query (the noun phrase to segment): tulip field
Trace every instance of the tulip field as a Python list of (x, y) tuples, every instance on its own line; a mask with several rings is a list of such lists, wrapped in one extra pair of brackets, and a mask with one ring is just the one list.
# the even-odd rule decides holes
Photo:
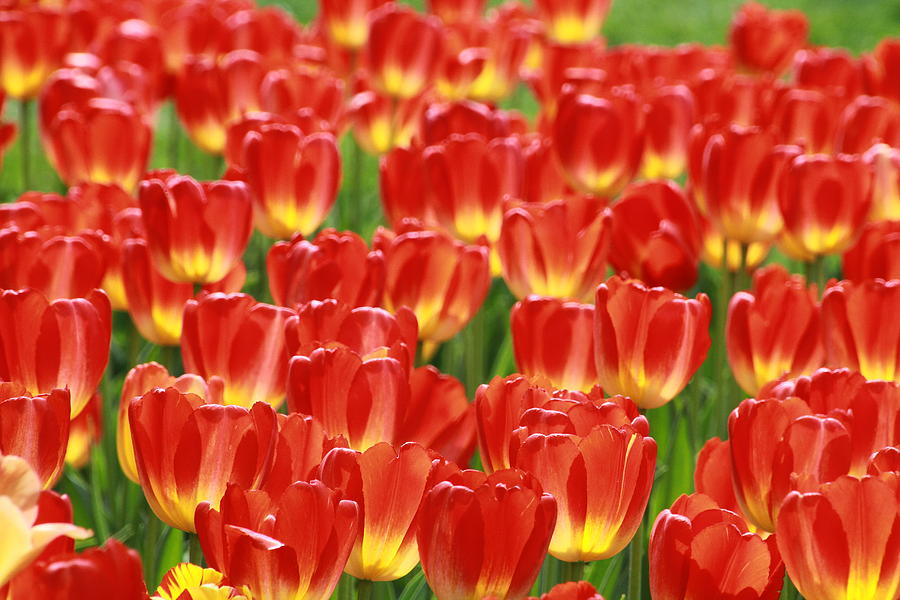
[(587, 0), (0, 0), (0, 600), (900, 600), (900, 8), (889, 1)]

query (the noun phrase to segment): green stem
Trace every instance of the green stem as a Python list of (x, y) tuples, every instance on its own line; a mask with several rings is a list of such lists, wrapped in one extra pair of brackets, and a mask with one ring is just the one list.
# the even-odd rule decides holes
[(727, 259), (728, 241), (723, 240), (723, 258), (720, 269), (720, 287), (717, 299), (717, 304), (714, 308), (714, 338), (713, 345), (715, 352), (714, 376), (716, 395), (715, 401), (718, 409), (716, 413), (716, 422), (713, 429), (719, 435), (723, 434), (731, 403), (728, 397), (728, 380), (729, 376), (725, 343), (728, 306), (732, 295), (735, 282), (735, 274), (730, 271)]
[(466, 385), (469, 396), (473, 397), (476, 389), (484, 380), (484, 353), (485, 337), (483, 312), (479, 311), (472, 319), (465, 333), (465, 363)]
[(784, 579), (784, 584), (781, 593), (780, 598), (787, 600), (796, 600), (801, 598), (799, 592), (792, 582), (787, 574), (785, 574)]
[(811, 261), (806, 263), (807, 283), (815, 283), (817, 287), (817, 293), (820, 300), (824, 292), (827, 279), (825, 265), (826, 257), (823, 255), (818, 255)]
[(363, 206), (361, 195), (362, 187), (362, 175), (363, 151), (354, 138), (350, 137), (349, 176), (349, 189), (347, 193), (341, 195), (342, 202), (339, 208), (339, 222), (342, 230), (349, 230), (360, 233), (360, 218)]
[(357, 595), (356, 593), (357, 600), (371, 600), (373, 596), (374, 583), (369, 580), (363, 580), (361, 579), (356, 582), (357, 583), (356, 587)]
[(199, 566), (203, 566), (204, 557), (198, 534), (188, 534), (189, 540), (189, 562)]
[(142, 555), (144, 566), (145, 580), (149, 582), (154, 580), (156, 576), (158, 559), (158, 550), (161, 526), (161, 522), (153, 513), (148, 511), (146, 514), (147, 518), (147, 525), (143, 537), (143, 550)]
[(560, 576), (560, 583), (580, 581), (584, 579), (585, 563), (581, 561), (569, 562), (564, 561), (561, 565)]
[(180, 136), (179, 121), (177, 111), (173, 102), (170, 107), (169, 120), (169, 130), (168, 167), (178, 170), (179, 166), (180, 142)]
[(19, 133), (20, 139), (20, 156), (23, 191), (31, 191), (33, 186), (31, 158), (32, 144), (31, 140), (33, 108), (35, 103), (29, 100), (21, 100), (19, 117), (20, 117)]
[(641, 600), (641, 595), (643, 568), (643, 548), (645, 529), (646, 525), (643, 517), (641, 523), (629, 547), (628, 597), (628, 600)]

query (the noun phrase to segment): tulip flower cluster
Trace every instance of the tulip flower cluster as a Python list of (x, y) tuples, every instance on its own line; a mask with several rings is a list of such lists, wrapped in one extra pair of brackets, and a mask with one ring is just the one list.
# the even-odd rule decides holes
[[(254, 0), (0, 0), (0, 111), (16, 103), (19, 124), (0, 122), (0, 188), (14, 196), (0, 205), (0, 600), (309, 600), (386, 598), (592, 600), (772, 600), (798, 592), (811, 600), (900, 600), (900, 37), (859, 55), (811, 44), (807, 15), (748, 2), (736, 10), (723, 46), (608, 46), (603, 35), (612, 0), (425, 0), (423, 10), (393, 0), (321, 0), (308, 20)], [(44, 161), (58, 176), (36, 180)]]

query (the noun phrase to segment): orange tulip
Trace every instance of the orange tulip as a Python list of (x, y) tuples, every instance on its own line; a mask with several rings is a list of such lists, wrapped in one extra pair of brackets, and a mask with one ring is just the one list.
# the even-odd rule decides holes
[(97, 232), (86, 232), (78, 236), (58, 236), (48, 237), (35, 231), (21, 232), (15, 227), (0, 230), (0, 287), (7, 289), (31, 288), (41, 293), (50, 301), (62, 298), (86, 297), (93, 289), (100, 287), (104, 279), (105, 265), (105, 254), (110, 240)]
[(286, 321), (295, 313), (287, 309), (257, 302), (250, 295), (213, 293), (188, 301), (184, 310), (182, 338), (182, 355), (186, 371), (199, 375), (208, 380), (216, 375), (224, 381), (223, 403), (250, 407), (257, 402), (265, 402), (277, 408), (284, 400), (288, 357), (284, 330)]
[(61, 476), (69, 437), (70, 420), (69, 391), (64, 389), (55, 389), (48, 393), (32, 397), (25, 389), (15, 384), (5, 383), (0, 385), (0, 455), (15, 455), (25, 459), (40, 481), (41, 486), (45, 489), (53, 488)]
[(900, 279), (900, 221), (877, 221), (865, 225), (856, 243), (845, 252), (842, 258), (843, 273), (846, 279), (856, 282), (862, 282), (868, 279)]
[(605, 266), (609, 245), (612, 218), (603, 201), (592, 196), (569, 198), (542, 204), (508, 204), (504, 215), (497, 248), (504, 278), (513, 293), (520, 299), (532, 294), (583, 301), (590, 299), (598, 284), (605, 279)]
[(472, 599), (494, 597), (515, 600), (525, 598), (536, 579), (549, 544), (556, 518), (556, 502), (551, 495), (543, 493), (536, 479), (518, 470), (502, 470), (489, 475), (476, 471), (468, 470), (455, 473), (433, 487), (426, 495), (420, 512), (417, 539), (423, 570), (431, 590), (440, 598)]
[(47, 79), (61, 64), (66, 51), (69, 23), (64, 13), (59, 9), (38, 4), (30, 5), (13, 10), (5, 10), (0, 17), (0, 86), (8, 95), (21, 100), (27, 100), (36, 96)]
[(389, 3), (372, 12), (369, 22), (369, 36), (363, 51), (363, 63), (369, 74), (373, 86), (381, 93), (393, 98), (407, 99), (417, 96), (426, 90), (435, 79), (439, 62), (443, 52), (443, 37), (440, 21), (433, 17), (421, 15), (409, 8)]
[(398, 359), (407, 370), (414, 360), (417, 335), (417, 326), (415, 317), (409, 309), (402, 307), (394, 314), (380, 308), (368, 307), (353, 308), (334, 299), (322, 301), (313, 301), (299, 308), (297, 316), (289, 319), (285, 327), (285, 333), (288, 349), (291, 354), (309, 355), (318, 347), (346, 347), (364, 359), (387, 357)]
[(608, 393), (625, 395), (633, 399), (641, 408), (655, 408), (667, 403), (683, 389), (705, 358), (710, 345), (709, 326), (711, 307), (708, 297), (702, 293), (692, 300), (664, 288), (649, 288), (637, 280), (624, 280), (615, 275), (597, 288), (594, 333), (598, 381)]
[(840, 600), (856, 598), (869, 598), (875, 600), (890, 600), (900, 594), (900, 537), (896, 533), (900, 527), (900, 474), (888, 473), (877, 477), (868, 476), (860, 479), (847, 476), (823, 485), (816, 491), (809, 493), (792, 492), (785, 500), (778, 518), (778, 545), (791, 579), (804, 597)]
[(325, 0), (320, 3), (320, 19), (327, 34), (337, 45), (352, 50), (358, 50), (364, 46), (369, 36), (369, 18), (371, 12), (390, 0)]
[(358, 506), (318, 481), (293, 483), (276, 502), (263, 491), (245, 491), (238, 485), (229, 486), (220, 508), (205, 502), (197, 508), (196, 521), (203, 553), (211, 567), (222, 573), (232, 585), (245, 587), (250, 597), (255, 598), (324, 600), (330, 597), (337, 584), (357, 536)]
[(600, 36), (600, 32), (611, 5), (611, 0), (537, 0), (536, 5), (537, 13), (546, 26), (548, 35), (552, 40), (564, 44), (577, 44), (590, 41)]
[(900, 220), (900, 151), (880, 142), (867, 150), (863, 156), (863, 160), (869, 167), (873, 173), (872, 186), (872, 208), (869, 217), (871, 221), (892, 220)]
[(360, 509), (360, 521), (356, 540), (345, 571), (356, 578), (373, 581), (392, 581), (404, 576), (414, 568), (419, 559), (415, 539), (419, 508), (426, 491), (433, 458), (430, 452), (418, 444), (407, 443), (395, 448), (387, 443), (379, 443), (362, 452), (346, 449), (334, 449), (326, 455), (319, 468), (319, 479), (333, 489), (340, 489), (346, 499), (356, 502)]
[(695, 210), (681, 189), (672, 181), (652, 181), (629, 185), (612, 208), (610, 263), (621, 273), (645, 281), (648, 285), (665, 287), (675, 290), (685, 290), (693, 286), (697, 278), (701, 239), (700, 222)]
[(572, 185), (585, 193), (606, 197), (616, 196), (634, 178), (641, 164), (644, 145), (644, 125), (643, 106), (632, 89), (628, 87), (613, 88), (604, 98), (573, 92), (565, 93), (560, 97), (555, 120), (552, 126), (553, 144), (563, 170)]
[(816, 255), (840, 253), (852, 244), (865, 221), (871, 206), (871, 177), (866, 166), (858, 156), (841, 155), (834, 157), (822, 155), (796, 157), (784, 172), (778, 199), (786, 231), (803, 251)]
[(782, 376), (791, 377), (809, 373), (821, 366), (824, 360), (824, 348), (822, 344), (822, 329), (815, 285), (808, 286), (802, 276), (790, 275), (784, 267), (774, 264), (754, 272), (752, 290), (735, 293), (730, 302), (726, 327), (726, 341), (729, 363), (736, 379), (747, 394), (755, 395), (763, 385)]
[(594, 360), (594, 341), (592, 331), (595, 311), (593, 305), (536, 296), (530, 296), (514, 304), (511, 312), (510, 325), (517, 368), (521, 372), (530, 376), (545, 377), (556, 389), (590, 391), (597, 383), (596, 367)]
[(275, 303), (284, 306), (296, 306), (315, 300), (335, 299), (350, 306), (378, 306), (381, 302), (384, 284), (385, 268), (383, 256), (378, 250), (370, 251), (365, 241), (356, 233), (349, 231), (340, 232), (330, 228), (322, 231), (311, 241), (304, 240), (300, 235), (288, 242), (277, 242), (269, 251), (266, 262), (270, 290)]
[(439, 144), (425, 148), (423, 155), (425, 173), (428, 183), (427, 205), (438, 223), (459, 239), (467, 243), (476, 243), (483, 235), (491, 243), (495, 243), (500, 236), (503, 213), (503, 200), (508, 197), (519, 197), (524, 166), (520, 142), (514, 138), (486, 139), (477, 134), (453, 135)]
[(334, 136), (329, 133), (317, 133), (307, 136), (295, 125), (270, 124), (261, 126), (258, 131), (252, 131), (245, 136), (243, 143), (240, 177), (246, 180), (254, 200), (255, 226), (267, 236), (282, 239), (291, 237), (295, 234), (310, 235), (322, 224), (336, 199), (341, 177), (341, 161)]
[(82, 107), (67, 105), (55, 117), (44, 135), (48, 156), (63, 181), (69, 185), (90, 182), (104, 184), (115, 184), (129, 191), (134, 190), (147, 165), (152, 139), (152, 130), (146, 118), (125, 102), (106, 98), (97, 98), (89, 101)]
[(71, 398), (71, 416), (75, 417), (84, 409), (102, 379), (108, 360), (111, 326), (111, 309), (106, 295), (101, 290), (94, 290), (86, 298), (62, 299), (49, 302), (38, 292), (27, 289), (18, 291), (6, 290), (0, 296), (0, 380), (21, 384), (32, 395), (48, 393), (57, 388), (68, 388)]
[(523, 415), (520, 428), (513, 434), (519, 443), (513, 462), (515, 466), (531, 473), (540, 481), (545, 490), (557, 499), (558, 518), (549, 549), (550, 554), (563, 561), (590, 561), (610, 558), (622, 550), (635, 534), (643, 518), (653, 481), (656, 459), (656, 443), (649, 435), (649, 425), (645, 417), (638, 416), (629, 422), (617, 404), (609, 408), (591, 403), (569, 402), (565, 416), (560, 415), (562, 402), (552, 402), (542, 408), (533, 408)]
[(692, 183), (701, 188), (704, 205), (710, 219), (715, 226), (726, 238), (746, 244), (772, 241), (782, 228), (782, 218), (778, 203), (779, 182), (791, 159), (802, 151), (797, 147), (775, 145), (775, 137), (772, 132), (758, 128), (745, 128), (734, 125), (721, 132), (712, 135), (706, 145), (703, 157), (701, 180)]
[(195, 532), (194, 510), (203, 501), (217, 507), (229, 483), (236, 483), (245, 489), (261, 486), (270, 468), (277, 434), (275, 414), (267, 404), (257, 403), (249, 410), (242, 407), (211, 404), (192, 394), (184, 394), (173, 388), (156, 388), (129, 404), (129, 420), (140, 484), (154, 513), (168, 525), (189, 532)]
[(446, 234), (435, 231), (412, 231), (395, 236), (381, 229), (376, 235), (374, 246), (384, 253), (387, 273), (385, 292), (385, 305), (390, 311), (406, 306), (413, 310), (419, 325), (419, 336), (425, 343), (422, 355), (431, 356), (437, 345), (452, 338), (473, 318), (480, 308), (490, 287), (490, 269), (487, 249), (483, 246), (465, 245)]
[(78, 416), (71, 420), (67, 447), (65, 455), (65, 462), (77, 470), (83, 468), (89, 463), (93, 447), (100, 443), (103, 432), (103, 399), (99, 392), (96, 392)]
[(240, 259), (248, 243), (252, 229), (251, 218), (251, 203), (247, 187), (241, 182), (217, 181), (200, 183), (188, 176), (160, 173), (160, 177), (155, 177), (142, 182), (139, 195), (150, 253), (155, 266), (163, 276), (171, 281), (182, 283), (215, 283), (226, 277)]
[(41, 561), (24, 574), (23, 581), (15, 581), (11, 600), (27, 600), (33, 598), (45, 600), (86, 600), (93, 597), (115, 598), (119, 600), (147, 600), (147, 594), (140, 555), (136, 551), (126, 547), (114, 538), (110, 538), (101, 546), (88, 549), (80, 553), (71, 553), (55, 556), (51, 560)]
[(0, 507), (0, 525), (4, 533), (0, 547), (0, 590), (14, 576), (25, 568), (41, 554), (48, 545), (61, 535), (75, 539), (84, 539), (91, 536), (91, 532), (67, 523), (38, 522), (41, 484), (37, 474), (32, 470), (25, 459), (17, 456), (0, 456)]
[(405, 418), (398, 434), (398, 440), (416, 442), (436, 452), (445, 459), (457, 464), (468, 464), (473, 454), (476, 441), (474, 407), (469, 403), (464, 386), (458, 379), (442, 373), (429, 364), (415, 369), (410, 373), (410, 396)]
[(288, 411), (311, 415), (320, 421), (330, 436), (342, 435), (352, 448), (363, 451), (382, 441), (394, 443), (406, 413), (409, 396), (408, 373), (406, 366), (400, 360), (390, 357), (377, 357), (365, 359), (348, 347), (317, 348), (308, 356), (296, 356), (291, 359), (288, 371)]
[(796, 10), (785, 11), (771, 10), (761, 4), (751, 1), (742, 5), (732, 21), (730, 33), (730, 43), (732, 51), (740, 64), (748, 69), (778, 76), (788, 68), (796, 52), (806, 45), (809, 28), (809, 23), (805, 14)]
[(116, 442), (119, 464), (124, 474), (133, 482), (139, 483), (129, 418), (129, 407), (132, 401), (157, 388), (173, 387), (183, 393), (192, 393), (212, 403), (221, 403), (221, 381), (214, 379), (208, 384), (198, 375), (186, 374), (177, 378), (171, 375), (165, 367), (155, 362), (136, 365), (128, 372), (124, 379), (118, 412)]
[(842, 281), (828, 288), (822, 300), (822, 308), (828, 364), (835, 366), (846, 366), (858, 371), (869, 379), (895, 380), (900, 372), (900, 323), (891, 316), (900, 298), (900, 280), (885, 281), (877, 279), (857, 283)]
[(247, 600), (241, 589), (222, 584), (224, 576), (216, 570), (202, 567), (189, 563), (180, 563), (167, 571), (151, 600)]
[(681, 495), (670, 508), (661, 512), (654, 523), (649, 546), (650, 582), (651, 597), (655, 600), (699, 600), (709, 598), (728, 600), (776, 600), (780, 595), (784, 573), (784, 566), (773, 535), (765, 539), (748, 530), (743, 520), (736, 514), (720, 507), (710, 498), (702, 494)]

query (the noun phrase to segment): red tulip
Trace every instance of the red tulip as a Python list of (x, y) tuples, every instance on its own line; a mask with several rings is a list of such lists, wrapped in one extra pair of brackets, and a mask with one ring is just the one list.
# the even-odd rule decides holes
[(229, 52), (215, 60), (198, 56), (189, 57), (175, 82), (175, 105), (180, 121), (195, 144), (208, 153), (219, 154), (224, 151), (227, 127), (246, 113), (260, 110), (260, 88), (266, 70), (260, 55), (251, 50), (242, 49)]
[[(717, 437), (713, 437), (706, 442), (698, 454), (693, 478), (695, 491), (712, 499), (719, 508), (727, 510), (743, 516), (735, 495), (732, 476), (730, 441), (723, 441)], [(747, 528), (753, 528), (752, 524), (747, 521)]]
[(605, 264), (609, 245), (612, 216), (601, 199), (589, 197), (574, 197), (542, 204), (508, 204), (504, 215), (497, 248), (504, 278), (513, 293), (520, 299), (532, 294), (584, 301), (589, 299), (598, 285), (605, 279)]
[(537, 0), (536, 5), (538, 14), (547, 27), (549, 37), (555, 41), (564, 44), (576, 44), (590, 41), (598, 37), (612, 2), (608, 0)]
[(93, 597), (115, 598), (119, 600), (144, 600), (148, 598), (143, 576), (141, 557), (136, 551), (126, 547), (114, 538), (109, 538), (103, 546), (90, 548), (80, 553), (58, 555), (49, 560), (39, 562), (28, 571), (23, 581), (17, 581), (10, 600), (25, 600), (31, 598), (40, 598), (44, 600), (69, 600)]
[(172, 600), (202, 600), (210, 598), (217, 600), (248, 600), (242, 590), (223, 584), (224, 576), (216, 570), (202, 567), (191, 563), (180, 563), (166, 571), (153, 599)]
[(334, 299), (322, 301), (313, 301), (299, 308), (297, 316), (289, 319), (285, 328), (287, 347), (291, 354), (309, 355), (318, 347), (346, 347), (364, 359), (390, 357), (399, 360), (407, 370), (414, 360), (417, 336), (417, 326), (415, 317), (409, 309), (402, 307), (394, 314), (380, 308), (366, 307), (353, 308)]
[(429, 185), (426, 201), (437, 222), (465, 243), (476, 243), (482, 235), (492, 244), (500, 237), (504, 198), (518, 196), (521, 188), (523, 164), (520, 142), (514, 138), (496, 138), (491, 141), (476, 134), (459, 135), (454, 134), (440, 144), (426, 148), (423, 155), (425, 172)]
[(687, 159), (689, 134), (695, 118), (695, 102), (691, 90), (683, 85), (659, 87), (647, 101), (646, 128), (646, 144), (643, 158), (642, 173), (646, 179), (667, 178), (676, 178), (685, 171)]
[(433, 17), (423, 16), (408, 8), (389, 3), (371, 13), (369, 24), (369, 36), (363, 51), (363, 63), (367, 69), (373, 85), (379, 92), (393, 98), (408, 99), (419, 95), (433, 82), (443, 50), (443, 36), (439, 21)]
[(520, 82), (520, 78), (532, 39), (533, 33), (525, 28), (514, 23), (504, 22), (503, 13), (498, 11), (490, 16), (477, 31), (483, 37), (483, 41), (475, 42), (478, 50), (483, 50), (484, 61), (479, 73), (471, 82), (466, 91), (466, 97), (479, 101), (494, 104), (498, 103), (512, 95)]
[(718, 507), (712, 499), (702, 494), (681, 495), (670, 508), (662, 511), (656, 520), (651, 534), (649, 552), (651, 597), (655, 600), (698, 600), (707, 598), (761, 600), (774, 600), (779, 597), (783, 581), (784, 566), (773, 536), (764, 539), (755, 533), (749, 532), (742, 518), (731, 511)]
[(565, 582), (556, 585), (546, 593), (541, 595), (539, 598), (529, 597), (529, 600), (605, 600), (588, 581), (579, 581), (577, 582)]
[(546, 378), (557, 389), (589, 391), (597, 384), (593, 336), (594, 306), (553, 298), (530, 296), (513, 305), (510, 325), (517, 368), (526, 375)]
[(337, 584), (357, 536), (358, 507), (355, 502), (344, 499), (319, 481), (292, 483), (276, 501), (261, 491), (245, 490), (237, 485), (230, 485), (219, 508), (205, 502), (197, 508), (196, 523), (203, 553), (211, 567), (222, 573), (233, 586), (245, 586), (251, 596), (283, 600), (301, 598), (324, 600), (330, 597)]
[(675, 290), (685, 290), (693, 286), (697, 279), (701, 240), (700, 222), (695, 210), (679, 187), (671, 181), (654, 181), (632, 184), (626, 188), (619, 199), (612, 207), (610, 262), (616, 270), (623, 274), (645, 281), (648, 285), (665, 287)]
[(445, 24), (450, 25), (456, 24), (465, 25), (470, 25), (478, 21), (481, 17), (487, 4), (486, 0), (428, 0), (427, 7), (429, 12), (439, 17)]
[(353, 96), (348, 107), (348, 121), (352, 129), (355, 140), (367, 153), (374, 155), (382, 155), (396, 148), (409, 146), (419, 131), (422, 115), (427, 103), (427, 94), (423, 94), (406, 99), (394, 99), (371, 90), (365, 90)]
[(85, 298), (61, 299), (49, 302), (38, 292), (26, 289), (17, 291), (7, 290), (0, 297), (0, 381), (10, 381), (21, 385), (32, 395), (48, 393), (57, 388), (68, 388), (71, 396), (71, 416), (75, 417), (84, 409), (99, 384), (107, 365), (111, 330), (111, 311), (108, 298), (101, 290), (95, 290)]
[(87, 102), (84, 107), (66, 106), (57, 114), (44, 134), (48, 156), (63, 181), (69, 185), (84, 183), (116, 184), (126, 190), (134, 190), (147, 165), (152, 137), (151, 128), (146, 118), (125, 102), (104, 98), (97, 98)]
[(159, 18), (158, 33), (161, 39), (166, 68), (169, 74), (178, 74), (190, 56), (202, 56), (213, 59), (218, 53), (218, 46), (226, 31), (225, 20), (240, 9), (242, 2), (239, 0), (234, 2), (198, 2), (176, 3), (164, 9)]
[(854, 598), (891, 599), (900, 594), (900, 537), (896, 533), (900, 527), (900, 474), (889, 473), (876, 477), (867, 476), (860, 479), (843, 477), (810, 493), (793, 492), (786, 498), (778, 519), (778, 544), (791, 579), (804, 597), (835, 599)]
[(424, 113), (421, 134), (421, 143), (426, 146), (437, 145), (447, 140), (453, 135), (479, 134), (486, 140), (508, 137), (515, 134), (524, 134), (527, 129), (527, 124), (521, 121), (525, 117), (514, 111), (506, 111), (494, 108), (486, 104), (469, 100), (431, 104)]
[(419, 560), (415, 537), (419, 511), (423, 496), (427, 492), (433, 457), (424, 447), (414, 443), (408, 443), (395, 448), (386, 443), (379, 443), (362, 452), (345, 449), (334, 449), (326, 455), (319, 468), (319, 477), (325, 485), (342, 491), (346, 499), (356, 502), (360, 509), (360, 521), (356, 540), (346, 567), (347, 573), (360, 579), (374, 581), (392, 581), (404, 576), (415, 567)]
[(406, 413), (409, 395), (408, 372), (401, 361), (391, 357), (363, 358), (349, 348), (340, 346), (332, 348), (318, 348), (308, 356), (296, 356), (291, 359), (288, 374), (288, 406), (290, 411), (311, 415), (320, 421), (330, 436), (342, 435), (352, 448), (362, 451), (381, 441), (394, 443)]
[[(772, 382), (760, 391), (760, 397), (773, 397), (798, 406), (797, 400), (803, 400), (809, 412), (836, 418), (850, 434), (849, 471), (851, 475), (860, 476), (865, 473), (873, 453), (884, 447), (894, 445), (900, 441), (900, 384), (892, 381), (868, 381), (859, 373), (845, 369), (834, 370), (820, 369), (810, 376)], [(844, 461), (844, 456), (831, 457), (832, 462)]]
[(471, 458), (476, 444), (476, 432), (473, 406), (469, 403), (464, 386), (458, 379), (442, 373), (429, 364), (415, 369), (410, 374), (410, 396), (405, 418), (398, 434), (399, 440), (416, 442), (436, 452), (444, 458), (456, 464), (467, 465)]
[(779, 136), (779, 140), (783, 143), (796, 145), (802, 148), (808, 153), (827, 153), (832, 151), (837, 118), (837, 106), (833, 100), (820, 91), (801, 89), (789, 89), (779, 96), (773, 108), (772, 123)]
[(265, 402), (277, 408), (284, 400), (288, 357), (284, 330), (286, 321), (295, 313), (287, 309), (257, 302), (250, 295), (213, 293), (191, 300), (185, 305), (182, 338), (182, 354), (186, 370), (208, 380), (215, 375), (224, 381), (224, 403), (250, 407), (257, 402)]
[(132, 401), (157, 388), (167, 388), (172, 387), (183, 393), (192, 393), (212, 403), (221, 403), (221, 381), (214, 378), (209, 385), (201, 377), (191, 374), (186, 374), (177, 378), (171, 375), (165, 367), (155, 362), (151, 362), (137, 365), (129, 370), (124, 380), (120, 398), (117, 421), (116, 442), (119, 464), (124, 474), (133, 482), (139, 483), (129, 418), (129, 407)]
[(364, 46), (369, 35), (369, 17), (371, 12), (382, 5), (388, 2), (388, 0), (326, 0), (320, 3), (320, 18), (327, 34), (337, 45), (352, 50), (357, 50)]
[(900, 323), (891, 316), (900, 299), (900, 280), (885, 281), (877, 279), (857, 283), (842, 281), (828, 288), (822, 300), (822, 311), (828, 364), (835, 366), (846, 366), (858, 371), (869, 379), (895, 380), (900, 372)]
[(900, 142), (900, 110), (883, 97), (860, 95), (851, 101), (844, 109), (840, 117), (837, 129), (835, 146), (837, 151), (849, 154), (857, 154), (865, 152), (875, 143), (884, 143), (896, 147)]
[(735, 15), (731, 25), (730, 40), (732, 51), (741, 65), (751, 70), (767, 73), (777, 76), (784, 72), (789, 66), (796, 52), (806, 45), (809, 28), (809, 23), (805, 14), (796, 10), (785, 11), (771, 10), (760, 4), (752, 1), (744, 4)]
[(772, 241), (782, 228), (782, 218), (778, 203), (779, 182), (791, 159), (800, 152), (800, 148), (789, 146), (776, 146), (774, 134), (764, 129), (732, 126), (719, 133), (712, 135), (707, 143), (703, 158), (701, 180), (693, 183), (701, 188), (704, 205), (713, 224), (725, 237), (745, 244)]
[(863, 79), (864, 71), (860, 60), (856, 59), (847, 50), (839, 48), (819, 47), (799, 50), (794, 56), (795, 60), (793, 71), (795, 82), (798, 87), (804, 89), (813, 89), (831, 94), (841, 99), (855, 98), (863, 92), (864, 83)]
[(870, 168), (873, 174), (872, 185), (872, 207), (869, 217), (871, 221), (890, 220), (900, 220), (900, 151), (880, 142), (867, 150), (863, 156), (863, 160)]
[(431, 231), (412, 231), (392, 237), (391, 233), (383, 231), (376, 233), (375, 247), (384, 252), (386, 268), (385, 304), (391, 311), (405, 306), (413, 310), (419, 324), (419, 337), (426, 343), (422, 354), (429, 357), (439, 344), (451, 339), (474, 317), (486, 297), (490, 284), (490, 269), (487, 249), (482, 246), (466, 245), (441, 232)]
[(254, 200), (254, 214), (257, 228), (267, 236), (282, 239), (291, 237), (295, 234), (310, 235), (321, 225), (334, 203), (340, 182), (341, 161), (334, 136), (329, 133), (316, 133), (305, 137), (298, 127), (291, 125), (272, 124), (261, 126), (259, 130), (248, 133), (243, 140), (241, 177), (246, 179)]
[(397, 147), (381, 157), (379, 171), (380, 198), (384, 214), (391, 228), (396, 230), (402, 228), (404, 219), (412, 219), (429, 226), (437, 225), (436, 219), (431, 213), (431, 209), (421, 200), (427, 192), (422, 152), (417, 148)]
[(521, 418), (521, 426), (513, 435), (519, 444), (513, 462), (515, 466), (533, 474), (547, 491), (557, 499), (558, 517), (549, 553), (562, 561), (590, 561), (610, 558), (622, 550), (630, 541), (640, 525), (650, 494), (656, 464), (656, 443), (649, 435), (649, 426), (645, 417), (638, 416), (629, 422), (621, 423), (623, 415), (617, 404), (610, 410), (592, 403), (570, 402), (565, 416), (560, 412), (559, 401), (543, 407), (530, 409)]
[(836, 157), (821, 155), (796, 157), (785, 170), (778, 197), (785, 229), (803, 250), (814, 255), (840, 253), (853, 243), (857, 233), (864, 223), (871, 207), (871, 177), (866, 166), (859, 157), (840, 155)]
[(381, 302), (384, 285), (385, 269), (383, 254), (376, 250), (370, 251), (365, 241), (356, 233), (349, 231), (340, 232), (333, 229), (325, 229), (309, 242), (298, 236), (288, 242), (277, 242), (269, 251), (266, 262), (270, 290), (275, 303), (284, 306), (296, 306), (315, 300), (335, 299), (350, 306), (378, 306)]
[(191, 532), (195, 531), (194, 512), (198, 505), (205, 502), (217, 507), (229, 483), (239, 484), (243, 488), (259, 487), (270, 470), (277, 433), (275, 414), (268, 405), (257, 403), (249, 410), (242, 407), (211, 404), (192, 394), (184, 394), (173, 388), (157, 388), (130, 403), (129, 417), (137, 468), (141, 486), (154, 513), (169, 526)]
[(869, 279), (900, 279), (900, 221), (877, 221), (865, 225), (856, 243), (845, 252), (842, 258), (843, 272), (845, 277), (849, 280), (860, 283)]
[(429, 585), (437, 596), (443, 598), (477, 598), (494, 597), (514, 600), (526, 597), (537, 576), (546, 553), (556, 519), (556, 501), (548, 494), (542, 493), (541, 487), (533, 477), (517, 470), (505, 470), (486, 475), (477, 471), (461, 471), (433, 487), (424, 498), (419, 519), (417, 538), (423, 569)]
[(553, 143), (562, 168), (571, 184), (583, 192), (605, 197), (615, 196), (634, 178), (641, 164), (644, 144), (644, 120), (642, 106), (633, 90), (623, 87), (614, 89), (604, 98), (571, 92), (561, 95), (552, 131)]
[(70, 420), (69, 393), (66, 389), (55, 389), (48, 393), (32, 397), (22, 388), (15, 384), (0, 384), (0, 455), (16, 455), (26, 460), (37, 476), (43, 489), (52, 489), (61, 476), (69, 437)]
[(801, 276), (791, 276), (783, 266), (775, 264), (761, 269), (753, 275), (753, 289), (736, 293), (730, 301), (726, 326), (726, 343), (729, 362), (736, 379), (747, 394), (755, 395), (763, 385), (780, 377), (794, 377), (814, 371), (824, 362), (824, 348), (822, 344), (822, 329), (815, 285), (808, 286)]
[[(325, 126), (324, 131), (340, 132), (343, 128), (345, 107), (345, 86), (343, 81), (324, 69), (299, 66), (288, 69), (278, 69), (267, 72), (259, 90), (263, 110), (283, 116), (289, 115), (298, 119), (312, 119), (321, 120)], [(308, 135), (316, 132), (308, 126), (301, 125), (301, 130)]]
[(163, 276), (173, 282), (186, 283), (215, 283), (226, 277), (240, 259), (248, 243), (252, 229), (251, 220), (251, 204), (248, 189), (243, 183), (227, 181), (199, 182), (188, 176), (160, 173), (160, 177), (155, 177), (142, 182), (139, 195), (150, 253), (155, 266)]
[(564, 175), (558, 163), (552, 141), (549, 137), (534, 136), (523, 145), (523, 157), (525, 162), (522, 185), (522, 199), (528, 202), (539, 203), (562, 199), (572, 196), (573, 192), (567, 183)]
[(12, 97), (22, 100), (30, 99), (36, 96), (51, 73), (59, 67), (66, 51), (69, 23), (62, 11), (56, 8), (33, 4), (13, 10), (5, 10), (0, 17), (0, 88)]
[(615, 275), (597, 288), (594, 333), (598, 380), (608, 393), (625, 395), (633, 399), (641, 408), (655, 408), (667, 403), (683, 389), (705, 358), (710, 344), (709, 325), (711, 307), (708, 297), (702, 293), (692, 300), (664, 288), (649, 288), (636, 280), (624, 280)]
[(15, 227), (0, 230), (0, 287), (7, 289), (31, 288), (41, 293), (50, 301), (62, 298), (86, 297), (93, 289), (100, 287), (104, 279), (105, 265), (105, 253), (110, 241), (98, 232), (86, 232), (78, 236), (57, 236), (49, 237), (33, 231), (21, 232)]
[(70, 423), (68, 441), (65, 457), (65, 463), (76, 469), (82, 469), (90, 462), (93, 447), (100, 443), (103, 432), (103, 399), (98, 391), (91, 398), (86, 406), (79, 415), (72, 419)]
[(867, 471), (868, 475), (878, 475), (891, 472), (900, 472), (900, 447), (886, 447), (873, 454), (870, 460)]
[(227, 19), (224, 38), (221, 43), (223, 52), (238, 49), (249, 49), (257, 53), (271, 63), (278, 66), (293, 63), (296, 58), (295, 52), (304, 39), (304, 33), (295, 18), (286, 9), (276, 6), (258, 7), (251, 4), (247, 10), (237, 11)]

